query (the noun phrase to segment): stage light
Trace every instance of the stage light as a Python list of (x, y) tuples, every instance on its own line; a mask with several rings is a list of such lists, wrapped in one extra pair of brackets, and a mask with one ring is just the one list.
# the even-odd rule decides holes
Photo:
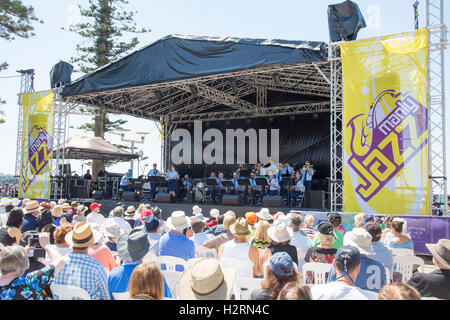
[(155, 89), (154, 94), (155, 96), (158, 101), (162, 100), (162, 95), (160, 91), (156, 90)]
[(291, 115), (293, 116), (290, 116), (290, 121), (295, 121), (295, 116)]
[(192, 84), (190, 84), (189, 87), (190, 90), (193, 95), (197, 95), (198, 93), (198, 89), (196, 85)]
[(278, 73), (274, 73), (272, 76), (272, 78), (275, 84), (278, 85), (280, 82), (280, 74)]

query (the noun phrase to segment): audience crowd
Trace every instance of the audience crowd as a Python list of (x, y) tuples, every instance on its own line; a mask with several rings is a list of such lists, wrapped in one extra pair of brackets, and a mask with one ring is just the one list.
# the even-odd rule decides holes
[[(233, 211), (224, 212), (214, 209), (204, 215), (200, 207), (194, 206), (191, 212), (173, 211), (166, 220), (162, 219), (162, 210), (149, 204), (142, 204), (137, 208), (119, 203), (109, 212), (104, 212), (100, 203), (86, 205), (61, 199), (57, 202), (40, 202), (33, 200), (2, 200), (0, 204), (0, 300), (31, 300), (60, 299), (54, 288), (73, 286), (85, 290), (92, 300), (116, 300), (125, 297), (135, 300), (189, 299), (238, 299), (234, 284), (240, 276), (240, 266), (250, 266), (250, 273), (260, 285), (247, 294), (251, 300), (415, 300), (426, 298), (450, 299), (450, 239), (441, 239), (435, 244), (426, 244), (433, 257), (434, 271), (425, 274), (416, 268), (408, 281), (401, 281), (403, 275), (395, 270), (396, 249), (415, 249), (404, 219), (389, 216), (384, 219), (370, 215), (356, 214), (353, 228), (346, 230), (342, 225), (342, 215), (334, 212), (328, 214), (327, 221), (315, 222), (312, 214), (303, 216), (299, 211), (270, 213), (269, 209), (263, 208), (257, 212), (247, 212), (244, 217), (237, 217)], [(302, 272), (303, 264), (316, 266), (316, 262), (326, 266), (325, 283), (316, 283), (313, 270)], [(173, 270), (158, 260), (167, 256), (174, 257), (186, 262)], [(174, 286), (168, 277), (169, 271), (179, 275)], [(240, 262), (233, 266), (224, 263), (231, 260)], [(201, 252), (211, 253), (212, 257), (205, 257)]]

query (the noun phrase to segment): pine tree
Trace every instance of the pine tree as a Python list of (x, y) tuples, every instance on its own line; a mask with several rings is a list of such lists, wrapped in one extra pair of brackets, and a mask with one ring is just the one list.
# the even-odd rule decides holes
[[(26, 6), (22, 4), (22, 1), (18, 0), (0, 0), (0, 38), (9, 41), (15, 40), (15, 36), (22, 38), (28, 38), (34, 36), (34, 27), (31, 25), (32, 21), (40, 20), (34, 15), (34, 10), (32, 6)], [(8, 65), (5, 61), (0, 64), (0, 72), (7, 69)], [(0, 105), (7, 103), (0, 98)], [(6, 122), (2, 119), (0, 119), (0, 124)], [(4, 112), (0, 111), (0, 116)], [(42, 19), (40, 22), (43, 23)]]
[[(89, 0), (89, 4), (88, 8), (79, 7), (81, 15), (88, 20), (69, 27), (69, 31), (76, 33), (86, 40), (76, 46), (77, 56), (72, 58), (71, 62), (77, 64), (80, 72), (87, 73), (118, 59), (126, 53), (137, 46), (139, 42), (136, 36), (128, 41), (121, 41), (124, 33), (143, 33), (151, 31), (144, 28), (138, 29), (134, 20), (134, 16), (136, 12), (127, 11), (121, 6), (130, 4), (127, 0)], [(104, 134), (110, 130), (119, 127), (127, 122), (123, 120), (110, 121), (104, 110), (98, 110), (96, 113), (94, 123), (86, 124), (79, 128), (94, 131), (94, 135), (97, 137), (105, 138)], [(92, 172), (93, 179), (97, 180), (97, 175), (100, 169), (104, 169), (105, 165), (103, 161), (93, 161)]]

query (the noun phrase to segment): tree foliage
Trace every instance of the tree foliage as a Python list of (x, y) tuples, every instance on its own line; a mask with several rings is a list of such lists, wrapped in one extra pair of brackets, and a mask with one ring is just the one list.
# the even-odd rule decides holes
[(72, 63), (78, 64), (80, 72), (88, 73), (113, 61), (119, 58), (130, 50), (136, 47), (139, 43), (137, 37), (133, 37), (130, 41), (122, 41), (124, 33), (143, 33), (151, 31), (144, 28), (138, 29), (134, 20), (135, 11), (126, 11), (122, 6), (130, 3), (126, 0), (89, 0), (89, 7), (85, 8), (79, 7), (81, 16), (86, 17), (88, 21), (69, 26), (69, 30), (76, 33), (87, 40), (76, 46), (77, 56), (70, 59)]
[[(0, 0), (0, 38), (9, 41), (15, 40), (15, 36), (22, 38), (28, 38), (34, 36), (34, 28), (31, 23), (39, 20), (34, 14), (34, 10), (32, 6), (26, 6), (22, 4), (22, 1), (18, 0)], [(8, 64), (5, 62), (0, 63), (0, 72), (8, 68)], [(0, 105), (5, 104), (7, 101), (0, 99)], [(6, 122), (2, 119), (0, 119), (0, 124)], [(2, 115), (4, 111), (0, 111), (0, 115)], [(41, 19), (40, 23), (44, 23)]]

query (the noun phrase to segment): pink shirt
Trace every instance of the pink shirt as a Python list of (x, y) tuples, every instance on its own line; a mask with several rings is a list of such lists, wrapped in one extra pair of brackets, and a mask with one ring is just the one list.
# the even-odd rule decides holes
[(109, 270), (111, 270), (119, 265), (116, 263), (111, 251), (110, 250), (107, 246), (99, 244), (96, 244), (88, 248), (88, 254), (98, 261), (106, 268)]

